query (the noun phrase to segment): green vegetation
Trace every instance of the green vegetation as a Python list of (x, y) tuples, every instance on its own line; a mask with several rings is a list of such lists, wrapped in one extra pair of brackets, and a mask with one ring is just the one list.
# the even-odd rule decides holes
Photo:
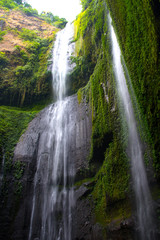
[[(159, 97), (160, 91), (160, 59), (159, 48), (160, 36), (158, 31), (160, 26), (159, 13), (160, 3), (147, 0), (138, 1), (124, 0), (96, 0), (81, 0), (83, 11), (77, 18), (74, 24), (75, 30), (76, 56), (72, 56), (71, 61), (77, 65), (70, 74), (67, 79), (69, 85), (68, 94), (72, 94), (78, 91), (78, 101), (80, 105), (84, 100), (90, 105), (92, 112), (92, 127), (91, 148), (89, 158), (89, 167), (88, 172), (95, 173), (95, 176), (91, 179), (92, 183), (92, 187), (90, 191), (95, 207), (94, 217), (96, 221), (105, 226), (113, 221), (120, 221), (131, 216), (131, 206), (129, 198), (130, 190), (129, 181), (130, 177), (129, 170), (129, 161), (126, 154), (126, 147), (128, 139), (126, 125), (125, 121), (121, 112), (121, 108), (116, 92), (111, 55), (110, 36), (108, 25), (107, 7), (111, 14), (125, 62), (127, 66), (131, 82), (128, 81), (131, 95), (134, 90), (136, 94), (136, 99), (133, 99), (137, 119), (142, 121), (140, 128), (148, 131), (141, 135), (144, 143), (149, 145), (145, 154), (145, 160), (147, 164), (150, 156), (154, 156), (154, 164), (156, 177), (160, 179), (160, 114), (160, 101)], [(14, 147), (23, 131), (27, 126), (28, 122), (35, 116), (35, 112), (29, 111), (35, 102), (45, 104), (52, 94), (49, 89), (51, 74), (47, 67), (47, 62), (50, 56), (50, 51), (54, 37), (41, 38), (37, 31), (35, 31), (23, 28), (21, 31), (17, 30), (12, 30), (16, 36), (23, 39), (24, 47), (16, 46), (12, 54), (0, 52), (0, 68), (1, 72), (0, 83), (0, 90), (3, 94), (0, 97), (0, 103), (26, 107), (25, 111), (17, 109), (2, 107), (0, 109), (0, 144), (1, 162), (4, 155), (6, 160), (5, 171), (9, 171), (12, 167), (11, 161)], [(10, 9), (16, 8), (20, 9), (28, 15), (38, 16), (37, 10), (32, 9), (30, 5), (24, 4), (19, 0), (16, 1), (9, 0), (5, 1), (0, 1), (0, 6)], [(60, 19), (51, 13), (42, 12), (39, 17), (47, 22), (60, 28), (64, 27), (66, 23), (65, 19)], [(14, 175), (17, 186), (16, 192), (21, 193), (21, 185), (20, 180), (23, 173), (23, 163), (17, 162), (14, 168)], [(0, 31), (0, 41), (6, 32)], [(76, 185), (78, 186), (89, 179), (84, 179)], [(140, 115), (142, 116), (142, 120), (138, 119)], [(130, 85), (133, 85), (133, 91)], [(40, 104), (37, 109), (41, 108)]]
[[(15, 108), (11, 107), (1, 106), (0, 109), (0, 126), (1, 136), (3, 136), (3, 145), (7, 152), (8, 151), (13, 150), (15, 145), (16, 144), (19, 137), (22, 133), (24, 129), (28, 126), (28, 122), (31, 121), (37, 112), (38, 111), (23, 111), (23, 110), (19, 108)], [(1, 145), (2, 147), (2, 143), (1, 141)]]
[(140, 113), (143, 117), (143, 121), (144, 121), (149, 132), (150, 137), (149, 141), (151, 142), (153, 150), (155, 151), (154, 165), (156, 172), (157, 179), (160, 177), (160, 134), (159, 136), (160, 128), (160, 101), (159, 97), (160, 91), (160, 63), (159, 44), (160, 38), (159, 31), (160, 21), (158, 12), (160, 8), (160, 2), (158, 1), (139, 0), (133, 3), (133, 1), (129, 0), (117, 1), (105, 0), (109, 8), (117, 34), (123, 55), (128, 69), (134, 90), (136, 94), (140, 109)]
[(42, 12), (40, 15), (41, 18), (47, 22), (57, 27), (58, 28), (63, 29), (67, 23), (67, 20), (64, 18), (59, 18), (58, 16), (54, 16), (51, 12), (47, 12), (46, 14), (46, 12)]
[[(122, 131), (123, 116), (120, 115), (118, 105), (118, 100), (116, 96), (114, 78), (112, 64), (110, 42), (110, 38), (107, 20), (107, 10), (103, 0), (95, 1), (83, 1), (84, 5), (84, 10), (78, 17), (75, 22), (75, 30), (76, 52), (77, 56), (74, 60), (78, 61), (78, 65), (75, 69), (82, 74), (81, 68), (82, 70), (84, 67), (84, 73), (86, 77), (85, 82), (89, 81), (86, 86), (78, 91), (78, 100), (80, 104), (86, 98), (92, 108), (92, 128), (91, 149), (89, 159), (91, 170), (94, 165), (97, 172), (94, 179), (94, 185), (91, 193), (95, 206), (95, 215), (96, 221), (105, 226), (111, 222), (116, 220), (120, 221), (123, 219), (127, 218), (131, 215), (130, 202), (128, 198), (129, 190), (129, 166), (127, 157), (125, 151), (127, 137), (125, 132)], [(86, 67), (86, 62), (81, 61), (81, 66), (79, 63), (78, 59), (86, 59), (88, 63)]]
[[(35, 111), (26, 111), (19, 108), (8, 107), (4, 106), (0, 106), (0, 167), (1, 165), (4, 157), (5, 160), (3, 168), (3, 183), (1, 186), (1, 196), (4, 200), (4, 204), (5, 206), (7, 200), (8, 194), (8, 190), (11, 184), (12, 184), (8, 178), (8, 177), (12, 175), (14, 180), (14, 187), (13, 185), (14, 190), (15, 204), (17, 204), (17, 208), (19, 206), (19, 202), (21, 198), (22, 194), (22, 178), (24, 170), (24, 164), (19, 161), (13, 162), (13, 157), (14, 149), (20, 137), (27, 127), (29, 123), (35, 116), (37, 112)], [(14, 210), (15, 212), (16, 206)]]
[[(11, 50), (7, 51), (5, 49), (0, 52), (0, 93), (0, 145), (0, 167), (2, 171), (2, 163), (4, 160), (3, 173), (3, 181), (1, 187), (1, 198), (3, 198), (3, 204), (5, 205), (9, 196), (8, 190), (10, 187), (14, 190), (13, 203), (15, 206), (13, 209), (14, 214), (18, 209), (22, 195), (23, 182), (22, 181), (25, 165), (19, 161), (13, 162), (13, 156), (15, 147), (20, 137), (27, 127), (30, 121), (35, 117), (36, 113), (46, 106), (53, 98), (51, 90), (51, 72), (49, 69), (49, 60), (51, 57), (51, 52), (53, 47), (53, 43), (57, 29), (51, 26), (48, 32), (42, 31), (38, 26), (41, 24), (48, 27), (48, 23), (63, 28), (67, 21), (48, 13), (39, 15), (36, 9), (32, 9), (30, 5), (19, 0), (14, 1), (12, 0), (2, 0), (0, 3), (0, 7), (2, 11), (2, 17), (0, 20), (4, 31), (0, 31), (0, 41), (4, 39), (3, 37), (6, 33), (6, 41), (1, 42), (7, 47), (7, 34), (13, 35), (13, 41), (20, 43), (13, 48), (12, 43), (10, 46)], [(16, 21), (14, 26), (10, 25), (12, 14), (19, 13), (23, 18), (26, 18), (26, 28), (16, 27)], [(31, 21), (31, 19), (35, 20), (34, 24), (37, 25), (37, 31), (31, 30), (30, 25), (27, 23), (28, 19)], [(13, 178), (13, 182), (9, 183), (11, 175)], [(37, 18), (27, 18), (27, 16), (33, 16)], [(49, 17), (53, 17), (55, 18), (49, 21)], [(11, 11), (13, 8), (15, 11)], [(24, 14), (20, 14), (22, 11)]]
[[(41, 30), (37, 28), (37, 31), (26, 28), (18, 29), (20, 28), (14, 28), (4, 25), (5, 31), (0, 31), (0, 40), (3, 40), (3, 36), (8, 33), (10, 33), (16, 38), (21, 38), (23, 42), (23, 47), (20, 43), (20, 46), (16, 45), (14, 51), (8, 52), (0, 52), (0, 67), (1, 71), (0, 82), (0, 92), (1, 90), (0, 103), (1, 105), (24, 106), (32, 105), (34, 103), (43, 102), (45, 98), (46, 102), (52, 99), (51, 76), (51, 72), (48, 67), (48, 61), (51, 57), (51, 50), (53, 46), (53, 42), (56, 33), (59, 29), (53, 28), (53, 35), (49, 34), (47, 37), (42, 37)], [(31, 5), (27, 3), (23, 2), (19, 0), (15, 1), (11, 0), (3, 1), (0, 1), (0, 7), (5, 10), (12, 9), (19, 10), (25, 13), (26, 16), (34, 16), (38, 17), (41, 23), (41, 19), (52, 25), (62, 28), (66, 25), (67, 21), (63, 18), (63, 19), (56, 16), (49, 12), (48, 13), (42, 12), (39, 16), (36, 9), (32, 9)], [(7, 16), (5, 13), (1, 20), (4, 21)]]
[(82, 102), (83, 98), (83, 93), (82, 88), (80, 88), (77, 93), (78, 103), (80, 104)]
[[(160, 107), (159, 102), (160, 84), (160, 63), (159, 44), (160, 38), (159, 31), (160, 23), (158, 11), (160, 8), (160, 3), (146, 0), (134, 2), (129, 0), (116, 1), (106, 0), (90, 1), (92, 0), (81, 0), (83, 11), (77, 18), (75, 22), (75, 30), (76, 56), (72, 60), (76, 63), (76, 67), (73, 72), (73, 77), (75, 72), (75, 79), (72, 83), (73, 89), (81, 88), (78, 92), (78, 102), (80, 103), (86, 98), (92, 108), (92, 129), (91, 150), (89, 158), (91, 169), (96, 163), (97, 173), (94, 178), (94, 186), (92, 191), (92, 195), (95, 205), (95, 213), (96, 221), (105, 226), (114, 220), (119, 222), (123, 219), (128, 218), (131, 214), (131, 204), (128, 196), (130, 191), (129, 182), (130, 177), (129, 170), (129, 162), (126, 155), (126, 148), (128, 139), (125, 119), (121, 113), (121, 107), (116, 92), (111, 57), (111, 52), (109, 31), (107, 21), (107, 16), (108, 8), (112, 17), (126, 65), (128, 69), (127, 77), (129, 89), (134, 106), (137, 119), (140, 123), (140, 134), (145, 146), (145, 152), (144, 156), (146, 164), (150, 164), (150, 158), (152, 157), (157, 179), (160, 177), (160, 138), (159, 134), (160, 130), (160, 117), (159, 113)], [(133, 98), (133, 90), (136, 94), (136, 98)], [(87, 83), (86, 87), (83, 86)]]
[(0, 68), (1, 70), (7, 66), (8, 62), (8, 60), (4, 52), (0, 52)]
[(96, 63), (91, 62), (89, 57), (84, 55), (85, 56), (76, 56), (78, 57), (72, 56), (71, 58), (71, 62), (76, 64), (76, 66), (74, 67), (72, 72), (67, 76), (67, 90), (68, 88), (67, 94), (70, 95), (76, 93), (80, 88), (85, 86), (87, 83), (91, 74), (92, 74), (95, 64)]
[(51, 12), (43, 12), (39, 15), (37, 10), (32, 8), (33, 7), (29, 4), (25, 2), (24, 1), (24, 4), (22, 0), (0, 0), (0, 7), (6, 9), (13, 9), (20, 10), (26, 14), (28, 16), (35, 16), (40, 18), (44, 20), (48, 23), (52, 24), (52, 25), (62, 29), (63, 28), (64, 28), (67, 22), (65, 18), (59, 18), (58, 16), (54, 16)]
[(92, 1), (90, 0), (81, 0), (81, 3), (83, 10), (87, 9), (87, 7), (88, 7), (90, 2)]
[(0, 41), (3, 40), (3, 37), (6, 33), (6, 31), (1, 31), (0, 29)]
[(17, 143), (21, 135), (27, 127), (29, 122), (34, 118), (37, 112), (33, 111), (24, 111), (20, 109), (16, 108), (10, 107), (1, 106), (0, 109), (0, 162), (1, 164), (4, 156), (5, 158), (5, 167), (4, 172), (5, 174), (12, 169), (12, 161), (13, 153), (15, 146)]
[[(14, 106), (22, 108), (17, 108), (2, 106), (0, 108), (0, 167), (2, 163), (4, 157), (5, 159), (4, 174), (4, 182), (3, 187), (6, 192), (6, 176), (12, 172), (15, 180), (15, 193), (20, 195), (22, 187), (21, 183), (21, 179), (23, 172), (23, 168), (22, 163), (17, 162), (13, 165), (13, 155), (14, 149), (21, 135), (27, 127), (29, 122), (33, 119), (36, 113), (48, 104), (52, 97), (51, 82), (51, 73), (48, 69), (48, 61), (51, 57), (51, 52), (56, 32), (59, 29), (53, 28), (54, 32), (49, 33), (45, 38), (39, 29), (35, 31), (28, 28), (18, 28), (8, 27), (7, 23), (3, 25), (4, 31), (0, 31), (0, 40), (3, 40), (3, 36), (8, 33), (10, 33), (16, 38), (21, 39), (22, 44), (15, 46), (13, 51), (6, 51), (0, 52), (0, 68), (1, 72), (0, 79), (0, 104)], [(30, 5), (19, 0), (15, 1), (11, 0), (0, 1), (0, 6), (4, 11), (5, 15), (1, 18), (2, 24), (5, 20), (7, 10), (11, 10), (13, 9), (23, 11), (26, 16), (35, 16), (39, 17), (37, 10), (33, 9)], [(64, 27), (66, 20), (55, 17), (55, 21), (59, 22), (60, 27)], [(47, 21), (45, 17), (42, 18)], [(46, 23), (42, 21), (43, 24)]]
[(37, 102), (45, 98), (46, 100), (51, 97), (51, 92), (50, 88), (51, 84), (51, 73), (48, 69), (48, 61), (50, 54), (51, 48), (53, 44), (54, 34), (52, 37), (45, 39), (40, 38), (35, 31), (27, 29), (22, 29), (22, 31), (18, 32), (19, 36), (24, 40), (26, 45), (25, 49), (17, 45), (11, 55), (1, 52), (0, 54), (1, 70), (3, 70), (1, 73), (0, 82), (1, 86), (0, 87), (2, 94), (0, 97), (0, 103), (4, 105), (8, 105), (19, 106), (32, 104), (33, 102)]
[(0, 7), (6, 9), (18, 9), (23, 11), (26, 15), (31, 16), (38, 16), (38, 11), (36, 9), (32, 9), (31, 5), (27, 3), (24, 2), (24, 3), (20, 0), (0, 0)]
[(22, 187), (21, 178), (22, 178), (25, 166), (22, 162), (18, 161), (17, 160), (14, 164), (13, 172), (14, 180), (14, 193), (16, 196), (17, 200), (20, 199), (22, 191)]
[(17, 7), (18, 5), (15, 1), (11, 0), (0, 0), (0, 7), (3, 7), (7, 9), (12, 9)]

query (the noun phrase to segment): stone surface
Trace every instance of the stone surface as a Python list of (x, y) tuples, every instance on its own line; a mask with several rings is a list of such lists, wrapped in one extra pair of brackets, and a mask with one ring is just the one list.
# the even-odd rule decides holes
[(94, 214), (94, 202), (91, 194), (93, 182), (89, 182), (87, 183), (83, 183), (80, 187), (75, 190), (75, 196), (76, 200), (75, 209), (73, 215), (73, 240), (103, 240), (107, 239), (112, 240), (133, 240), (134, 238), (134, 220), (130, 218), (130, 219), (121, 220), (120, 222), (118, 218), (117, 221), (112, 221), (109, 225), (103, 226), (96, 222)]
[[(42, 145), (40, 140), (43, 133), (47, 127), (48, 108), (53, 107), (54, 109), (54, 103), (41, 111), (29, 125), (27, 130), (21, 137), (15, 149), (13, 162), (21, 161), (25, 165), (23, 176), (21, 180), (22, 186), (22, 194), (19, 202), (17, 204), (14, 192), (14, 179), (12, 173), (8, 178), (8, 186), (9, 192), (7, 201), (2, 206), (0, 221), (0, 239), (5, 240), (27, 240), (29, 231), (34, 185), (34, 177), (36, 170), (38, 148)], [(123, 239), (128, 240), (133, 239), (130, 235), (132, 231), (132, 224), (129, 219), (118, 224), (113, 222), (107, 227), (102, 226), (98, 223), (96, 223), (94, 213), (94, 202), (91, 193), (95, 183), (94, 181), (86, 180), (86, 182), (81, 184), (77, 187), (75, 185), (75, 206), (72, 218), (73, 224), (73, 240), (92, 240), (117, 239), (121, 240)], [(69, 159), (74, 159), (75, 167), (75, 181), (83, 180), (86, 176), (86, 172), (89, 166), (88, 157), (90, 151), (91, 133), (91, 113), (89, 107), (85, 102), (78, 104), (77, 97), (76, 95), (69, 98), (70, 104), (70, 111), (68, 119), (72, 119), (73, 128), (72, 135), (69, 139)], [(40, 225), (37, 219), (36, 228)], [(35, 240), (38, 236), (35, 236)]]
[(76, 240), (103, 240), (103, 230), (101, 226), (97, 223), (95, 223), (94, 218), (94, 214), (93, 208), (94, 210), (94, 204), (92, 198), (90, 194), (90, 189), (85, 186), (85, 184), (82, 184), (79, 188), (75, 190), (75, 197), (76, 202), (74, 211), (73, 216), (73, 239)]
[[(39, 141), (42, 134), (47, 126), (47, 117), (49, 106), (39, 113), (35, 119), (30, 123), (27, 130), (21, 137), (15, 149), (14, 156), (14, 162), (20, 161), (25, 164), (25, 168), (22, 181), (23, 187), (23, 193), (22, 198), (20, 202), (19, 209), (16, 215), (12, 229), (13, 229), (11, 233), (13, 239), (19, 240), (23, 239), (24, 240), (28, 238), (30, 217), (32, 205), (32, 200), (34, 181), (34, 176), (36, 171), (36, 167), (38, 147), (40, 147), (40, 143)], [(69, 158), (74, 159), (76, 176), (82, 176), (81, 172), (88, 167), (88, 162), (87, 158), (89, 154), (90, 149), (91, 133), (91, 113), (87, 104), (85, 103), (78, 104), (77, 95), (70, 97), (70, 111), (69, 115), (75, 119), (74, 128), (74, 133), (72, 137), (71, 135), (69, 146)], [(78, 200), (84, 194), (86, 194), (87, 189), (84, 185), (76, 194)], [(85, 221), (85, 228), (88, 232), (89, 224), (87, 224), (87, 219), (81, 219)], [(86, 216), (89, 214), (90, 208), (88, 207), (86, 214)], [(84, 202), (81, 203), (83, 208)], [(86, 205), (89, 206), (89, 201)]]

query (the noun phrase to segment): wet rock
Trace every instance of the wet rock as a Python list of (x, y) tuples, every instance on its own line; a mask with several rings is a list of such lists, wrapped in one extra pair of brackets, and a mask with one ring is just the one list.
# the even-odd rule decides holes
[[(40, 112), (36, 117), (29, 125), (27, 130), (21, 137), (15, 149), (13, 162), (15, 163), (18, 161), (22, 162), (24, 166), (24, 171), (22, 179), (21, 178), (22, 190), (21, 199), (16, 208), (18, 210), (14, 215), (14, 221), (10, 218), (10, 229), (12, 229), (9, 233), (8, 231), (9, 237), (5, 234), (4, 238), (0, 236), (1, 239), (9, 239), (10, 235), (12, 240), (27, 240), (28, 238), (30, 223), (30, 219), (32, 207), (33, 194), (34, 186), (34, 178), (36, 170), (37, 158), (38, 154), (38, 150), (41, 146), (41, 137), (47, 127), (48, 123), (49, 115), (49, 109), (54, 108), (54, 104), (49, 106)], [(69, 98), (69, 104), (70, 110), (66, 118), (71, 119), (73, 127), (72, 134), (68, 140), (69, 150), (69, 157), (68, 162), (74, 159), (75, 171), (76, 177), (81, 175), (82, 169), (88, 168), (88, 162), (87, 158), (89, 154), (91, 141), (91, 114), (88, 105), (84, 103), (78, 104), (77, 97), (76, 95)], [(88, 192), (87, 186), (82, 186), (79, 191), (76, 191), (77, 199), (83, 198)], [(85, 211), (87, 217), (90, 211), (90, 203), (88, 201), (84, 203), (83, 200), (80, 204), (81, 207), (87, 206)], [(84, 221), (84, 228), (87, 232), (91, 227), (90, 223), (88, 223), (88, 217), (86, 218), (82, 218), (82, 221)], [(38, 233), (40, 224), (37, 220), (36, 230)], [(10, 202), (14, 201), (13, 194), (10, 198)], [(7, 213), (5, 214), (8, 216), (9, 209), (6, 209)], [(83, 208), (79, 208), (76, 210), (81, 211)], [(45, 166), (45, 158), (44, 159), (44, 168)], [(13, 192), (12, 186), (10, 191)], [(6, 222), (8, 222), (7, 218), (6, 216)], [(47, 152), (46, 148), (45, 157)], [(35, 239), (38, 237), (35, 235)], [(11, 209), (11, 203), (10, 206)], [(7, 227), (6, 230), (7, 233)]]
[(79, 189), (75, 191), (75, 199), (76, 201), (84, 196), (84, 195), (88, 190), (83, 184), (82, 187), (81, 185)]
[(84, 185), (86, 184), (82, 184), (75, 192), (75, 195), (76, 203), (73, 215), (73, 239), (76, 240), (104, 240), (103, 232), (103, 228), (97, 223), (95, 223), (94, 216), (94, 203), (90, 194), (90, 190)]
[(107, 239), (114, 240), (131, 240), (135, 239), (134, 232), (134, 220), (133, 218), (129, 218), (119, 222), (119, 220), (116, 221), (112, 221), (107, 227)]

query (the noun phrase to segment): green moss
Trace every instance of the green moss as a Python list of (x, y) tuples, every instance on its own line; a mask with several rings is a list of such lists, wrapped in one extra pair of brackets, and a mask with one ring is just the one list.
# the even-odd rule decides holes
[(25, 165), (19, 161), (15, 162), (13, 162), (13, 156), (15, 147), (20, 137), (27, 127), (29, 122), (34, 118), (37, 112), (33, 111), (23, 111), (22, 109), (10, 107), (2, 106), (0, 106), (0, 167), (4, 158), (5, 159), (4, 163), (2, 188), (1, 197), (3, 197), (7, 202), (8, 192), (8, 186), (13, 183), (8, 183), (8, 176), (13, 176), (14, 180), (13, 188), (15, 197), (15, 201), (18, 207), (21, 196), (23, 186), (22, 185), (22, 179)]
[(4, 52), (0, 52), (0, 68), (1, 70), (7, 66), (9, 61), (8, 60), (8, 59), (5, 53)]
[(3, 40), (3, 37), (6, 33), (6, 31), (0, 31), (0, 41)]
[(24, 130), (28, 125), (28, 123), (32, 120), (36, 113), (36, 112), (23, 111), (19, 109), (10, 108), (4, 107), (6, 106), (1, 106), (0, 109), (0, 157), (0, 162), (2, 162), (3, 154), (5, 157), (5, 172), (7, 172), (11, 170), (12, 166), (12, 160), (14, 148)]
[[(91, 185), (94, 184), (95, 180), (94, 176), (93, 178), (86, 178), (75, 183), (75, 185), (76, 187), (80, 187), (83, 184), (87, 183), (88, 185)], [(89, 183), (89, 184), (88, 183)]]
[[(130, 205), (127, 197), (129, 190), (129, 170), (128, 161), (126, 155), (123, 150), (120, 146), (119, 142), (114, 141), (114, 143), (110, 145), (106, 152), (105, 159), (101, 168), (97, 174), (95, 181), (96, 183), (93, 191), (93, 195), (95, 202), (95, 212), (97, 219), (97, 221), (101, 223), (106, 224), (113, 220), (117, 219), (122, 220), (122, 217), (126, 218), (132, 213), (126, 209), (125, 211), (125, 204)], [(113, 211), (109, 210), (112, 209)]]
[(23, 174), (23, 165), (20, 161), (16, 161), (18, 162), (15, 162), (14, 167), (14, 177), (16, 180), (20, 180)]
[(143, 123), (145, 123), (145, 131), (147, 134), (145, 141), (147, 141), (153, 150), (154, 165), (157, 178), (160, 176), (160, 164), (158, 159), (160, 159), (160, 135), (159, 137), (160, 125), (159, 97), (160, 87), (159, 83), (160, 69), (159, 41), (160, 39), (159, 30), (160, 20), (156, 10), (160, 8), (160, 3), (146, 0), (133, 2), (130, 0), (117, 1), (106, 0), (108, 6), (113, 20), (113, 24), (117, 33), (122, 52), (128, 69), (131, 80), (137, 99)]
[(129, 192), (129, 176), (130, 178), (128, 159), (125, 152), (127, 137), (126, 125), (123, 117), (118, 109), (119, 103), (118, 105), (119, 100), (116, 94), (114, 76), (112, 66), (110, 39), (107, 20), (107, 10), (104, 1), (98, 0), (100, 1), (91, 1), (85, 10), (76, 21), (76, 39), (80, 47), (78, 54), (84, 58), (87, 56), (89, 62), (95, 64), (90, 74), (89, 82), (85, 88), (79, 90), (78, 95), (79, 100), (81, 101), (82, 97), (87, 99), (92, 110), (92, 126), (91, 149), (89, 158), (90, 160), (90, 169), (96, 165), (96, 174), (92, 191), (92, 196), (94, 200), (95, 208), (95, 215), (96, 221), (105, 226), (113, 221), (117, 221), (117, 224), (124, 219), (131, 216), (131, 209), (130, 202), (128, 198)]
[(14, 184), (14, 194), (15, 194), (17, 199), (21, 197), (22, 189), (23, 185), (22, 187), (22, 183), (21, 181), (23, 174), (24, 170), (24, 166), (25, 167), (23, 163), (19, 161), (18, 161), (14, 163), (13, 168)]
[[(83, 4), (84, 11), (76, 18), (75, 27), (76, 53), (78, 58), (82, 58), (93, 64), (91, 68), (85, 69), (89, 74), (88, 83), (86, 88), (81, 89), (78, 93), (79, 102), (81, 102), (83, 93), (83, 98), (87, 98), (92, 110), (92, 131), (90, 161), (90, 168), (96, 163), (98, 167), (94, 182), (92, 194), (95, 206), (95, 220), (104, 226), (113, 222), (118, 225), (122, 220), (131, 216), (131, 204), (128, 196), (130, 191), (129, 182), (130, 177), (129, 170), (129, 162), (126, 153), (126, 148), (128, 144), (128, 131), (119, 98), (117, 96), (112, 65), (110, 39), (107, 21), (107, 12), (106, 3), (107, 3), (113, 22), (128, 71), (126, 74), (130, 94), (132, 99), (137, 120), (139, 124), (139, 131), (146, 150), (144, 154), (146, 164), (148, 166), (152, 155), (157, 177), (158, 179), (160, 171), (159, 154), (160, 139), (159, 134), (160, 127), (159, 123), (159, 97), (160, 87), (159, 82), (160, 70), (159, 49), (158, 51), (160, 37), (158, 31), (160, 25), (160, 21), (156, 9), (157, 4), (152, 1), (143, 0), (134, 2), (130, 0), (114, 1), (108, 0), (100, 1), (84, 1)], [(136, 97), (133, 96), (135, 91)]]
[(77, 93), (77, 97), (79, 105), (82, 101), (83, 99), (83, 93), (82, 89), (79, 89)]

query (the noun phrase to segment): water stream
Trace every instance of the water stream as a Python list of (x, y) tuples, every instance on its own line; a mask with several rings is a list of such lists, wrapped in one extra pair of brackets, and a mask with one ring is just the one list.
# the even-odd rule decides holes
[(74, 164), (69, 156), (69, 146), (71, 141), (71, 137), (75, 131), (75, 124), (76, 120), (72, 114), (71, 103), (71, 98), (64, 98), (66, 93), (66, 77), (69, 67), (69, 56), (71, 55), (72, 49), (70, 42), (73, 35), (72, 24), (67, 24), (66, 28), (58, 33), (54, 47), (53, 54), (53, 67), (52, 71), (53, 75), (53, 86), (56, 103), (49, 107), (46, 116), (46, 128), (40, 137), (38, 149), (37, 168), (34, 179), (34, 187), (32, 209), (30, 221), (30, 227), (28, 240), (63, 240), (71, 240), (72, 230), (72, 209), (74, 205), (73, 183), (74, 181)]
[(152, 199), (149, 188), (144, 162), (141, 144), (137, 129), (133, 108), (126, 81), (121, 61), (121, 53), (116, 36), (115, 32), (111, 24), (111, 18), (109, 17), (110, 28), (111, 32), (111, 37), (112, 49), (114, 72), (116, 80), (118, 93), (122, 103), (124, 110), (125, 117), (127, 122), (129, 139), (129, 156), (131, 160), (131, 171), (136, 201), (137, 215), (137, 230), (139, 234), (138, 239), (144, 240), (155, 239), (155, 235), (154, 212)]

